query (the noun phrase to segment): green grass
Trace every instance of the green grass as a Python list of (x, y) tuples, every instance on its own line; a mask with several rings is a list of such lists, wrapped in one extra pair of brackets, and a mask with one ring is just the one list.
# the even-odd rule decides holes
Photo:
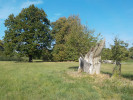
[[(122, 62), (121, 73), (122, 73), (122, 77), (127, 78), (131, 80), (133, 80), (133, 62)], [(111, 76), (112, 75), (112, 71), (114, 67), (114, 65), (112, 64), (102, 64), (102, 68), (101, 66), (102, 70), (101, 72), (105, 74), (109, 74)]]
[(126, 64), (122, 65), (122, 78), (117, 79), (115, 78), (111, 78), (110, 76), (112, 71), (113, 65), (106, 64), (102, 64), (101, 71), (104, 74), (98, 75), (89, 75), (85, 73), (77, 73), (78, 63), (76, 62), (35, 62), (31, 63), (17, 62), (1, 61), (0, 64), (0, 100), (133, 100), (133, 83), (132, 79), (133, 73), (133, 62), (127, 62)]

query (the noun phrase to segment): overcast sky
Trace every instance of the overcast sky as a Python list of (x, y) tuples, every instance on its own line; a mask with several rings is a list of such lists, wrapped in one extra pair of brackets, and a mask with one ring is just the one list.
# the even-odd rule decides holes
[(23, 9), (21, 8), (25, 8), (32, 4), (34, 4), (36, 7), (41, 8), (47, 13), (48, 17), (48, 18), (51, 22), (55, 21), (60, 17), (67, 17), (74, 14), (79, 16), (81, 19), (82, 24), (86, 24), (86, 22), (90, 29), (95, 29), (95, 32), (96, 34), (101, 33), (106, 39), (106, 47), (110, 47), (108, 46), (113, 43), (113, 39), (116, 35), (121, 39), (130, 44), (130, 48), (132, 46), (133, 40), (133, 0), (0, 0), (0, 38), (1, 40), (4, 35), (4, 32), (6, 28), (4, 26), (4, 20), (8, 18), (9, 15), (13, 13), (15, 15), (16, 15)]

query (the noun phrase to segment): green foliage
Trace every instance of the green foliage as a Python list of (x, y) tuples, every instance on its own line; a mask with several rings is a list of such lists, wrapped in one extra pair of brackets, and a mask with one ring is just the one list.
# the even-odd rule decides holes
[(1, 55), (0, 57), (0, 61), (20, 61), (18, 62), (22, 61), (23, 62), (27, 62), (28, 60), (28, 58), (26, 57), (14, 56), (10, 57), (12, 56)]
[[(126, 47), (128, 47), (128, 44), (123, 41), (122, 41), (116, 37), (115, 37), (114, 41), (114, 45), (111, 46), (112, 54), (112, 59), (116, 61), (116, 66), (114, 68), (113, 73), (114, 71), (113, 76), (119, 76), (121, 73), (121, 64), (119, 62), (121, 62), (123, 60), (127, 60), (129, 55), (129, 53)], [(118, 70), (119, 67), (120, 70)], [(118, 63), (118, 66), (117, 64)]]
[(116, 65), (115, 66), (113, 70), (113, 77), (119, 77), (121, 73), (120, 70), (120, 66)]
[(6, 55), (14, 55), (14, 53), (17, 53), (21, 55), (22, 56), (27, 56), (31, 57), (29, 60), (32, 61), (32, 57), (34, 57), (35, 56), (40, 57), (43, 49), (45, 48), (45, 49), (50, 46), (50, 39), (49, 28), (50, 24), (46, 14), (43, 10), (38, 8), (33, 5), (32, 5), (28, 7), (30, 8), (25, 8), (15, 17), (12, 13), (5, 21), (5, 27), (6, 25), (7, 29), (5, 32), (4, 42), (5, 44), (5, 51)]
[(0, 40), (0, 56), (3, 55), (4, 48), (4, 44), (2, 40)]
[(102, 60), (112, 60), (112, 54), (111, 49), (107, 48), (103, 48), (102, 55), (101, 53)]
[(67, 18), (63, 17), (58, 19), (57, 21), (52, 23), (52, 32), (51, 32), (54, 39), (55, 39), (55, 43), (56, 43), (53, 49), (53, 53), (52, 51), (53, 56), (53, 60), (56, 61), (63, 61), (67, 60), (72, 61), (77, 61), (80, 55), (80, 54), (84, 54), (83, 55), (87, 53), (91, 47), (92, 46), (94, 46), (97, 41), (97, 38), (99, 37), (94, 37), (94, 32), (89, 30), (88, 29), (88, 28), (82, 25), (78, 16), (70, 16)]
[(112, 55), (112, 59), (116, 61), (118, 61), (127, 60), (129, 55), (129, 53), (127, 49), (128, 45), (128, 44), (123, 41), (122, 41), (116, 37), (115, 37), (114, 41), (114, 45), (111, 46)]
[(52, 32), (51, 32), (53, 37), (56, 42), (56, 45), (54, 45), (53, 52), (52, 53), (54, 62), (55, 61), (63, 61), (64, 60), (66, 56), (64, 52), (64, 51), (66, 47), (64, 44), (65, 44), (65, 35), (68, 34), (67, 32), (69, 28), (67, 21), (68, 20), (64, 17), (60, 18), (59, 17), (59, 21), (58, 19), (57, 21), (52, 23)]
[(0, 51), (3, 51), (4, 49), (4, 44), (2, 40), (0, 40)]
[(133, 47), (129, 48), (129, 56), (132, 60), (133, 58)]
[(45, 61), (52, 61), (52, 52), (51, 54), (52, 50), (44, 49), (43, 48), (42, 55), (42, 60)]

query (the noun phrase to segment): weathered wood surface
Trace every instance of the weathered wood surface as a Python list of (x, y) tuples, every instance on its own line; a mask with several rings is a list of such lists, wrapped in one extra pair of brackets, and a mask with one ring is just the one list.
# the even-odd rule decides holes
[(84, 56), (86, 57), (80, 57), (79, 60), (79, 65), (78, 72), (83, 72), (81, 71), (91, 74), (96, 74), (94, 73), (99, 74), (100, 74), (101, 60), (101, 53), (103, 48), (105, 44), (105, 39), (103, 40), (94, 47), (96, 48), (91, 48), (89, 52)]

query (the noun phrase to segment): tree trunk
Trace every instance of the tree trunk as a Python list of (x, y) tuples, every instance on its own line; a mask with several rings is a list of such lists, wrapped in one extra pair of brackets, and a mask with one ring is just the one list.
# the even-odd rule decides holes
[(32, 62), (32, 55), (29, 55), (29, 62)]
[(78, 72), (82, 72), (81, 71), (85, 72), (89, 74), (100, 74), (100, 70), (101, 64), (100, 59), (101, 61), (101, 56), (94, 58), (90, 56), (89, 60), (88, 61), (84, 58), (80, 57), (79, 60), (79, 65)]
[(85, 72), (89, 74), (100, 74), (101, 60), (101, 53), (103, 48), (105, 44), (105, 38), (104, 40), (100, 42), (100, 43), (95, 46), (95, 48), (91, 48), (89, 52), (84, 56), (86, 57), (80, 57), (79, 60), (79, 65), (78, 72), (82, 72), (81, 71)]
[(121, 76), (121, 63), (118, 61), (116, 61), (116, 64), (114, 68), (113, 69), (113, 74), (112, 72), (113, 76)]

